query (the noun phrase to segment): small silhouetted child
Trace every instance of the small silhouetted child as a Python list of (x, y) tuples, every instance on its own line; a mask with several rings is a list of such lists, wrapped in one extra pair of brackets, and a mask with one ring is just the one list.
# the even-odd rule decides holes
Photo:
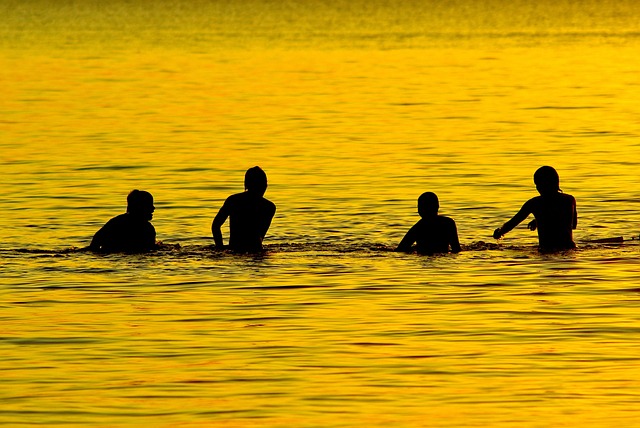
[(155, 209), (153, 198), (149, 192), (138, 190), (132, 190), (127, 197), (127, 212), (111, 219), (95, 234), (89, 247), (90, 250), (105, 252), (145, 252), (156, 248), (156, 230), (150, 222)]
[(532, 198), (526, 202), (515, 216), (501, 227), (496, 229), (493, 235), (495, 239), (499, 239), (514, 228), (529, 216), (529, 214), (533, 214), (535, 218), (528, 226), (531, 231), (538, 229), (539, 249), (543, 251), (553, 251), (571, 249), (575, 248), (572, 232), (577, 226), (577, 213), (575, 197), (562, 193), (559, 187), (559, 176), (556, 170), (549, 166), (542, 166), (534, 173), (534, 182), (540, 195)]
[(450, 252), (457, 253), (461, 251), (458, 237), (456, 224), (454, 220), (448, 217), (438, 215), (439, 203), (437, 196), (431, 192), (425, 192), (418, 198), (418, 213), (422, 218), (410, 229), (397, 247), (396, 251), (407, 252), (411, 252), (413, 244), (416, 243), (415, 249), (418, 253), (425, 254), (446, 253)]
[(265, 173), (260, 167), (256, 166), (246, 171), (244, 183), (245, 191), (228, 197), (213, 220), (211, 228), (216, 248), (221, 249), (225, 248), (223, 242), (221, 227), (228, 217), (230, 219), (230, 235), (228, 248), (234, 251), (248, 253), (262, 251), (262, 244), (276, 211), (275, 204), (263, 197), (267, 187), (267, 177)]

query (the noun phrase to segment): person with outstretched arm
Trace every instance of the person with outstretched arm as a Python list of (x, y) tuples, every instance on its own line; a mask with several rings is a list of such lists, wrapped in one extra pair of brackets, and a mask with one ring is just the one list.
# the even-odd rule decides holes
[(499, 239), (527, 218), (531, 213), (536, 218), (529, 223), (528, 227), (531, 231), (538, 229), (539, 247), (540, 251), (551, 252), (576, 248), (573, 238), (573, 231), (577, 226), (577, 214), (576, 201), (574, 197), (561, 191), (559, 185), (559, 175), (553, 167), (547, 166), (542, 166), (534, 173), (534, 182), (540, 195), (532, 198), (526, 202), (514, 217), (494, 231), (493, 238)]

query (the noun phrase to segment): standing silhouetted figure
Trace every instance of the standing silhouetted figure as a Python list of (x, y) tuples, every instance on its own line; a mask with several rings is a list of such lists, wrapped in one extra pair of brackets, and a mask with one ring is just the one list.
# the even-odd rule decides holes
[(493, 238), (498, 239), (510, 231), (527, 218), (529, 214), (533, 214), (535, 218), (528, 226), (530, 230), (538, 229), (539, 249), (545, 251), (555, 251), (575, 248), (572, 232), (577, 226), (577, 213), (575, 197), (562, 193), (559, 187), (559, 176), (556, 170), (549, 166), (542, 166), (534, 173), (534, 182), (540, 195), (528, 200), (514, 217), (502, 226), (494, 231)]
[(260, 167), (256, 166), (246, 171), (244, 184), (245, 191), (228, 197), (212, 222), (212, 234), (216, 247), (220, 249), (224, 248), (221, 227), (229, 216), (230, 220), (230, 228), (229, 249), (239, 252), (258, 252), (262, 250), (262, 243), (271, 223), (276, 210), (276, 205), (263, 197), (267, 187), (267, 177), (265, 173)]
[(448, 217), (438, 215), (439, 203), (437, 196), (431, 192), (425, 192), (418, 198), (418, 213), (422, 218), (410, 229), (397, 247), (396, 251), (411, 252), (413, 244), (416, 243), (416, 251), (423, 254), (446, 253), (450, 251), (456, 253), (461, 252), (455, 221)]
[(151, 250), (156, 248), (156, 230), (150, 222), (155, 209), (152, 195), (147, 191), (132, 190), (127, 197), (127, 212), (111, 219), (95, 234), (90, 245), (89, 249), (96, 251), (109, 252), (142, 252)]

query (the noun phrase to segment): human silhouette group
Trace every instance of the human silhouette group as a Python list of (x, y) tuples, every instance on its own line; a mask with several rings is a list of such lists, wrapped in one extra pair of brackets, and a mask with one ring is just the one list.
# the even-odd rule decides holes
[[(228, 197), (213, 220), (211, 230), (216, 249), (226, 249), (240, 253), (257, 253), (263, 251), (263, 242), (276, 211), (276, 205), (264, 197), (267, 187), (267, 176), (260, 167), (256, 166), (246, 171), (244, 183), (245, 191)], [(512, 218), (493, 232), (493, 237), (498, 240), (533, 213), (534, 219), (527, 225), (530, 230), (537, 230), (540, 250), (546, 252), (568, 250), (576, 247), (573, 238), (573, 231), (577, 226), (577, 213), (575, 197), (560, 191), (558, 172), (552, 166), (541, 166), (533, 176), (539, 195), (528, 200)], [(134, 190), (127, 196), (127, 211), (109, 220), (93, 237), (89, 249), (100, 252), (146, 252), (157, 248), (155, 227), (150, 223), (155, 209), (152, 195), (147, 191)], [(418, 199), (418, 212), (421, 218), (409, 230), (396, 248), (400, 252), (416, 252), (421, 254), (456, 253), (461, 251), (456, 224), (453, 219), (438, 214), (440, 201), (434, 192), (424, 192)], [(228, 218), (230, 226), (228, 245), (224, 245), (221, 227)]]

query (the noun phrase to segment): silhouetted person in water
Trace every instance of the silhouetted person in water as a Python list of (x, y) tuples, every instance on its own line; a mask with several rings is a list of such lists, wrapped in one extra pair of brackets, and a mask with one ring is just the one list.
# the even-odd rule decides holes
[(531, 231), (538, 229), (539, 247), (541, 251), (551, 251), (571, 249), (576, 248), (571, 231), (577, 227), (577, 215), (576, 202), (573, 196), (562, 193), (559, 187), (559, 176), (555, 169), (549, 166), (542, 166), (534, 173), (534, 182), (540, 195), (528, 200), (514, 217), (499, 228), (495, 230), (493, 235), (495, 239), (499, 239), (527, 218), (529, 214), (533, 214), (535, 218), (528, 226)]
[(461, 251), (455, 221), (448, 217), (438, 215), (439, 203), (437, 196), (431, 192), (426, 192), (421, 195), (418, 200), (418, 213), (422, 218), (410, 229), (397, 247), (396, 251), (407, 252), (411, 252), (413, 244), (416, 243), (416, 252), (423, 254), (446, 253), (450, 252), (457, 253)]
[(245, 191), (228, 197), (212, 222), (212, 233), (215, 244), (218, 249), (224, 249), (221, 227), (229, 216), (230, 220), (230, 229), (229, 248), (234, 251), (241, 252), (258, 252), (262, 250), (262, 243), (271, 223), (276, 210), (276, 205), (263, 197), (267, 187), (267, 176), (261, 168), (257, 166), (246, 171), (244, 184)]
[(148, 191), (132, 190), (127, 197), (127, 212), (111, 219), (95, 234), (90, 245), (89, 249), (96, 251), (111, 252), (142, 252), (151, 250), (156, 248), (156, 230), (150, 222), (155, 209), (152, 196)]

